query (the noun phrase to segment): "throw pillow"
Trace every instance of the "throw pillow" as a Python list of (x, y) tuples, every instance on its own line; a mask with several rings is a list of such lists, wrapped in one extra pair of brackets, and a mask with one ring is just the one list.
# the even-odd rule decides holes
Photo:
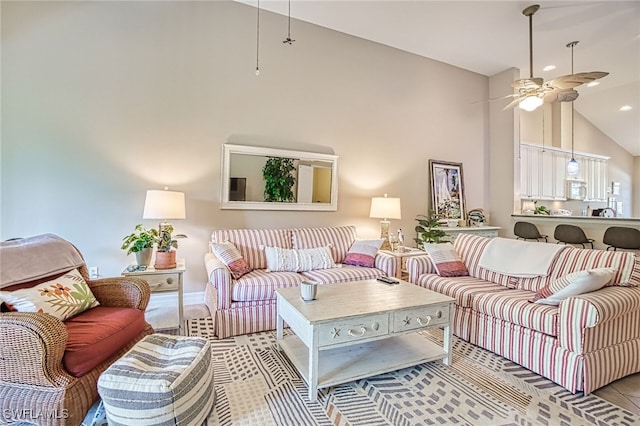
[(537, 304), (553, 305), (557, 306), (566, 298), (586, 293), (600, 289), (610, 282), (617, 271), (615, 268), (596, 268), (596, 269), (577, 271), (556, 279), (548, 285), (539, 290), (531, 301)]
[(452, 243), (445, 243), (435, 244), (425, 243), (423, 246), (425, 250), (429, 255), (438, 275), (445, 277), (469, 276), (468, 270), (466, 266), (455, 249)]
[(211, 247), (212, 251), (220, 261), (224, 263), (229, 269), (233, 278), (238, 279), (244, 275), (252, 271), (252, 269), (247, 263), (233, 243), (226, 241), (222, 243), (211, 242)]
[(385, 239), (377, 239), (375, 240), (357, 240), (352, 244), (343, 261), (343, 264), (372, 268), (375, 266), (375, 256), (382, 245)]
[(0, 291), (0, 297), (10, 310), (21, 312), (33, 312), (46, 313), (54, 316), (63, 321), (89, 309), (98, 306), (98, 302), (78, 270), (74, 269), (55, 279), (37, 285), (33, 287), (10, 291)]
[(264, 247), (267, 263), (267, 271), (272, 272), (280, 271), (297, 272), (302, 272), (321, 269), (327, 269), (336, 267), (329, 246), (307, 249), (286, 249), (278, 247)]

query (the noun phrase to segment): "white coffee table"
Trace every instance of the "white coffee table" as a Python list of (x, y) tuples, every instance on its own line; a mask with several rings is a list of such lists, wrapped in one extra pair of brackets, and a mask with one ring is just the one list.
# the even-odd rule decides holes
[[(388, 285), (375, 280), (367, 280), (335, 284), (319, 285), (316, 299), (307, 303), (301, 299), (299, 288), (277, 289), (277, 340), (280, 347), (291, 361), (309, 387), (309, 400), (315, 401), (319, 389), (431, 361), (442, 359), (447, 366), (450, 362), (451, 346), (451, 319), (454, 299), (403, 281), (395, 285)], [(441, 327), (444, 331), (444, 346), (437, 345), (416, 332), (432, 327)], [(284, 323), (289, 325), (294, 334), (284, 336)]]

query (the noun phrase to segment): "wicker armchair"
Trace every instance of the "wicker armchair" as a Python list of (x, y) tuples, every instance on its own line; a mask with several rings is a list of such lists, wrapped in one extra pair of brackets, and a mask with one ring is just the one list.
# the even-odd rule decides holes
[[(119, 349), (116, 353), (80, 377), (73, 376), (64, 368), (63, 361), (68, 335), (64, 322), (48, 314), (20, 312), (2, 312), (0, 316), (0, 424), (23, 421), (40, 425), (80, 425), (88, 410), (98, 399), (97, 382), (99, 375), (110, 365), (132, 347), (139, 340), (154, 331), (146, 321), (143, 330), (135, 339)], [(20, 282), (20, 287), (26, 287), (53, 279), (77, 267), (101, 306), (111, 307), (134, 308), (144, 311), (149, 300), (150, 292), (146, 281), (134, 278), (109, 278), (90, 280), (84, 259), (81, 264), (65, 271), (58, 268), (51, 276), (44, 276), (37, 270), (38, 279)], [(6, 256), (17, 243), (0, 243), (0, 266), (4, 269), (11, 256)], [(13, 290), (1, 279), (7, 277), (0, 270), (0, 290)], [(78, 250), (71, 243), (65, 242), (71, 246), (82, 257)]]

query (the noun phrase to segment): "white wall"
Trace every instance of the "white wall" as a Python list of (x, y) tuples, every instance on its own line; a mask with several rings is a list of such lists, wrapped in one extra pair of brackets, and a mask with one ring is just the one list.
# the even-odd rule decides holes
[[(117, 275), (132, 260), (119, 249), (121, 240), (139, 222), (153, 228), (157, 223), (141, 219), (145, 190), (165, 186), (187, 193), (187, 220), (173, 222), (177, 232), (190, 236), (180, 242), (179, 256), (187, 258), (186, 291), (201, 291), (206, 280), (202, 259), (211, 229), (225, 227), (282, 227), (356, 224), (362, 237), (376, 236), (379, 231), (378, 220), (368, 218), (370, 197), (385, 194), (402, 198), (402, 220), (392, 222), (392, 230), (400, 226), (412, 238), (416, 215), (427, 211), (429, 196), (428, 159), (463, 162), (467, 206), (492, 210), (489, 200), (487, 107), (472, 102), (488, 98), (488, 78), (465, 70), (298, 21), (292, 23), (293, 46), (281, 43), (286, 33), (286, 17), (262, 12), (260, 51), (261, 76), (255, 77), (255, 8), (229, 2), (2, 2), (2, 54), (1, 239), (53, 231), (78, 245), (90, 265), (99, 265), (102, 275)], [(247, 144), (256, 141), (285, 148), (315, 145), (330, 150), (340, 157), (338, 212), (303, 212), (221, 211), (219, 207), (221, 144), (228, 142)], [(496, 196), (511, 204), (512, 191)]]

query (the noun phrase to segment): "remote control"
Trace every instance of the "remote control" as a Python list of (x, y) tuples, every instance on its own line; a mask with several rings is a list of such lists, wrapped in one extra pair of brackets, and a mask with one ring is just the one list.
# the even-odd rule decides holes
[(399, 282), (400, 281), (387, 277), (380, 277), (376, 279), (387, 284), (398, 284)]

